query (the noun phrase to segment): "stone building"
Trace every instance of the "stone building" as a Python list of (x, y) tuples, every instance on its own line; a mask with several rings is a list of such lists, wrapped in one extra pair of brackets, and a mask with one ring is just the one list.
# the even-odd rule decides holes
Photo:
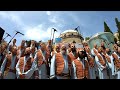
[(80, 33), (78, 31), (74, 30), (67, 30), (63, 32), (62, 32), (59, 37), (62, 38), (62, 42), (67, 43), (73, 43), (71, 42), (78, 43), (82, 43), (82, 42), (84, 39)]

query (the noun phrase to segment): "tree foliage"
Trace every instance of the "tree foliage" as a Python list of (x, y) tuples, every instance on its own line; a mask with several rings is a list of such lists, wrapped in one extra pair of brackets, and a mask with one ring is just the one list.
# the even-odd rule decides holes
[(86, 41), (90, 39), (90, 37), (85, 37), (85, 39)]
[(119, 23), (118, 18), (115, 18), (116, 25), (118, 29), (117, 31), (119, 35), (118, 36), (119, 42), (120, 40), (120, 21)]
[(113, 34), (113, 33), (110, 29), (106, 22), (104, 22), (104, 32), (109, 32)]

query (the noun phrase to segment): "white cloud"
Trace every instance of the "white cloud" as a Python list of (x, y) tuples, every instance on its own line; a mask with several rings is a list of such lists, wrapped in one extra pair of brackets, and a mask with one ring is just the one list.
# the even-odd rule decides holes
[[(22, 20), (22, 16), (20, 16), (20, 13), (16, 12), (0, 12), (0, 16), (3, 18), (7, 19), (13, 22), (15, 25), (14, 27), (16, 27), (16, 29), (19, 29), (17, 30), (25, 34), (24, 38), (23, 36), (17, 38), (21, 39), (19, 38), (24, 39), (28, 40), (26, 39), (30, 40), (28, 39), (33, 39), (37, 41), (41, 40), (44, 41), (48, 41), (46, 40), (50, 39), (51, 35), (51, 30), (53, 27), (57, 29), (58, 31), (60, 26), (61, 28), (62, 26), (62, 24), (58, 24), (58, 20), (59, 22), (60, 20), (56, 15), (54, 16), (50, 16), (50, 19), (48, 20), (52, 20), (50, 21), (56, 24), (55, 26), (57, 27), (51, 26), (53, 25), (49, 26), (46, 26), (42, 23), (37, 25), (29, 26), (25, 24), (23, 18)], [(60, 33), (61, 32), (56, 32), (54, 37), (58, 37)], [(49, 11), (45, 12), (49, 15), (51, 15), (51, 12)], [(25, 13), (23, 12), (21, 13), (25, 15)], [(23, 30), (20, 30), (21, 28)], [(20, 26), (20, 29), (19, 28)]]
[(0, 13), (0, 17), (3, 18), (9, 18), (9, 14), (8, 16), (7, 12), (5, 12), (1, 11)]
[[(58, 12), (54, 12), (54, 14), (53, 14), (50, 16), (48, 18), (49, 21), (55, 25), (53, 26), (56, 26), (58, 28), (62, 28), (68, 23), (64, 20), (66, 19), (60, 16), (62, 16), (62, 13)], [(52, 12), (52, 13), (53, 13), (53, 12)]]
[(56, 16), (54, 16), (48, 19), (53, 23), (57, 23), (58, 21)]
[[(32, 39), (38, 41), (43, 40), (41, 41), (46, 41), (50, 39), (51, 35), (51, 27), (48, 27), (45, 31), (46, 26), (45, 28), (43, 24), (40, 24), (40, 25), (33, 27), (29, 27), (25, 28), (25, 38), (28, 39)], [(56, 32), (54, 38), (55, 36), (55, 38), (59, 36), (59, 32)]]
[[(48, 20), (53, 23), (56, 24), (63, 22), (63, 20), (60, 17), (61, 16), (61, 13), (60, 12), (49, 12), (49, 11), (47, 12), (50, 15), (48, 16)], [(49, 13), (50, 13), (50, 14)]]
[(46, 11), (47, 16), (48, 15), (51, 15), (51, 11)]
[[(18, 26), (24, 26), (24, 24), (22, 20), (19, 15), (15, 12), (8, 12), (10, 11), (2, 12), (1, 10), (0, 15), (1, 17), (9, 20), (16, 24)], [(23, 13), (22, 11), (21, 13)]]

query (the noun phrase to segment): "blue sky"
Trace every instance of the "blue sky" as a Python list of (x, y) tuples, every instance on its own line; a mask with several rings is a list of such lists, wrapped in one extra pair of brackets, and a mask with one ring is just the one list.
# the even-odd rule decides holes
[[(33, 39), (37, 41), (43, 40), (41, 41), (46, 41), (49, 39), (50, 39), (51, 32), (51, 28), (54, 28), (58, 30), (59, 31), (55, 33), (55, 37), (59, 36), (61, 32), (62, 32), (65, 30), (73, 29), (77, 27), (78, 26), (80, 26), (80, 31), (84, 37), (89, 36), (91, 36), (97, 33), (98, 32), (103, 32), (104, 30), (104, 21), (106, 21), (108, 25), (113, 32), (116, 32), (117, 30), (115, 21), (115, 17), (117, 17), (119, 20), (120, 22), (120, 11), (0, 11), (0, 26), (8, 33), (13, 36), (15, 34), (15, 30), (17, 30), (25, 34), (25, 36), (23, 36), (19, 34), (15, 37), (17, 40), (17, 45), (19, 45), (22, 39), (28, 40)], [(9, 41), (11, 38), (9, 37), (5, 40)], [(4, 38), (6, 35), (7, 34), (4, 34)]]

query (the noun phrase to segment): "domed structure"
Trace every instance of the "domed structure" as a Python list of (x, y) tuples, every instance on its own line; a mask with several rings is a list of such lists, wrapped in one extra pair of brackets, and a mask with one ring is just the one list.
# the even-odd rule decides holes
[(76, 43), (80, 43), (84, 40), (82, 36), (78, 31), (74, 30), (67, 30), (63, 32), (62, 32), (59, 37), (62, 38), (62, 42), (67, 43), (72, 43), (72, 42)]

